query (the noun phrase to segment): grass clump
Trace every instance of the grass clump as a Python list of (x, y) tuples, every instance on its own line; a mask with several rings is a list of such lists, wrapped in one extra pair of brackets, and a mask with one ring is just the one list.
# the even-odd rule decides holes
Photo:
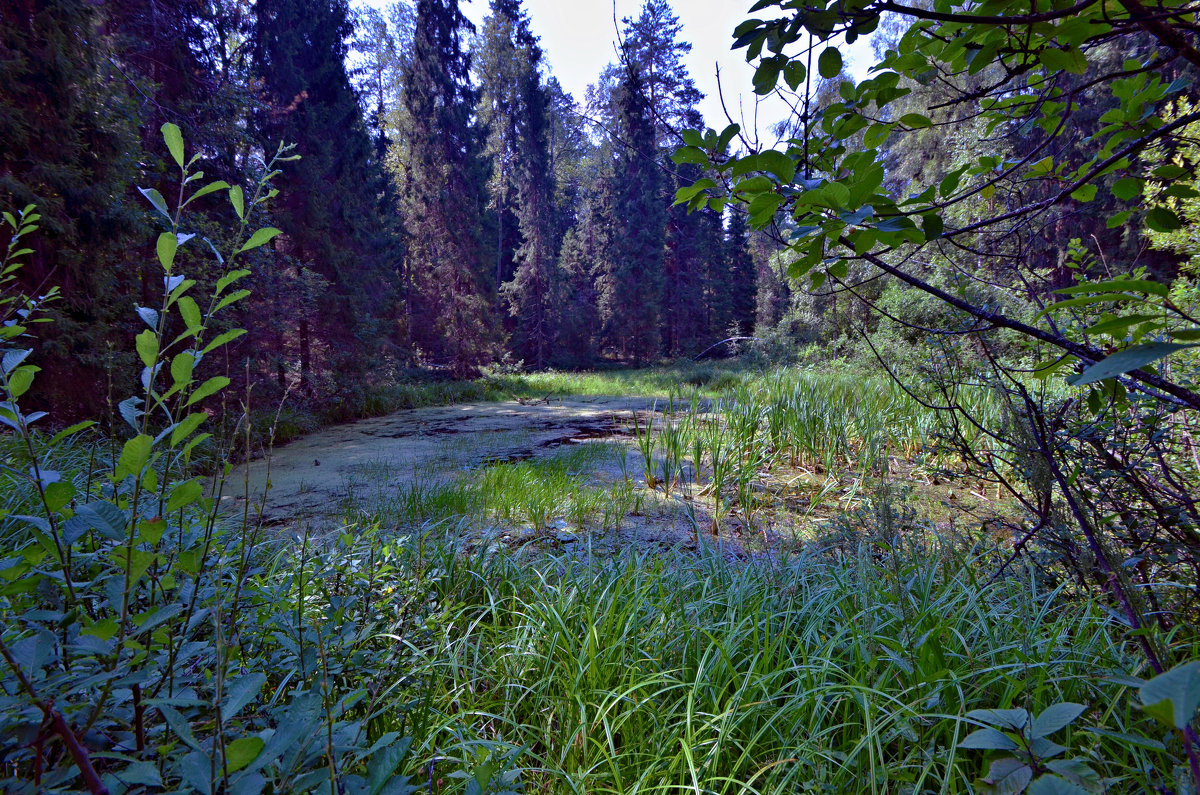
[(605, 488), (588, 483), (591, 466), (615, 456), (615, 446), (601, 443), (587, 443), (564, 448), (544, 458), (486, 463), (481, 469), (458, 476), (448, 481), (423, 479), (415, 474), (411, 483), (400, 491), (393, 508), (386, 512), (388, 520), (409, 528), (429, 522), (447, 520), (460, 524), (494, 521), (505, 527), (525, 527), (536, 531), (544, 529), (554, 520), (562, 520), (579, 529), (589, 526), (607, 526), (605, 521), (597, 522), (595, 518), (613, 516), (609, 506), (616, 498)]
[[(1181, 757), (1157, 741), (1151, 723), (1106, 675), (1127, 674), (1135, 665), (1103, 612), (1021, 574), (985, 586), (980, 577), (1000, 559), (993, 551), (899, 541), (865, 543), (849, 556), (813, 553), (765, 565), (742, 565), (714, 555), (681, 561), (636, 556), (597, 564), (551, 558), (529, 559), (501, 555), (465, 557), (443, 548), (436, 601), (455, 606), (444, 618), (451, 629), (427, 650), (414, 676), (424, 694), (408, 723), (423, 727), (413, 740), (418, 759), (461, 758), (469, 746), (506, 760), (528, 792), (565, 793), (969, 792), (986, 767), (984, 755), (956, 747), (980, 724), (966, 714), (978, 708), (1026, 708), (1035, 712), (1063, 701), (1087, 706), (1082, 718), (1056, 738), (1119, 791), (1147, 791), (1172, 779)], [(1115, 739), (1115, 733), (1131, 733), (1141, 744)]]

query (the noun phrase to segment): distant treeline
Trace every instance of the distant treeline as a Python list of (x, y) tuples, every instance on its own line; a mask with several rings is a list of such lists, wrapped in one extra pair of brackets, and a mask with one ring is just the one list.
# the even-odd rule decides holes
[[(110, 374), (134, 373), (130, 341), (140, 326), (135, 306), (157, 305), (163, 286), (153, 273), (154, 240), (165, 224), (138, 189), (166, 190), (178, 173), (157, 132), (164, 122), (177, 123), (200, 156), (206, 179), (248, 186), (281, 143), (295, 144), (296, 155), (275, 181), (280, 193), (256, 224), (279, 227), (284, 234), (251, 257), (253, 296), (232, 322), (249, 330), (214, 367), (278, 392), (289, 384), (318, 400), (351, 393), (364, 382), (399, 377), (412, 368), (431, 368), (464, 377), (492, 363), (566, 367), (694, 354), (725, 336), (753, 332), (761, 278), (767, 300), (778, 301), (767, 238), (749, 234), (741, 213), (671, 208), (674, 191), (702, 176), (699, 166), (672, 163), (679, 129), (704, 125), (695, 107), (702, 98), (680, 60), (690, 49), (666, 0), (647, 0), (637, 19), (625, 19), (619, 59), (604, 70), (582, 103), (566, 94), (549, 71), (519, 0), (493, 0), (483, 27), (475, 29), (452, 0), (429, 0), (353, 12), (345, 0), (181, 0), (172, 4), (148, 0), (14, 0), (0, 8), (0, 203), (7, 210), (35, 203), (44, 218), (22, 281), (28, 291), (61, 285), (54, 327), (44, 336), (42, 396), (61, 418), (90, 414), (129, 391)], [(205, 284), (221, 276), (201, 238), (219, 245), (237, 212), (220, 192), (194, 203), (182, 228), (199, 236), (179, 251), (182, 271)]]

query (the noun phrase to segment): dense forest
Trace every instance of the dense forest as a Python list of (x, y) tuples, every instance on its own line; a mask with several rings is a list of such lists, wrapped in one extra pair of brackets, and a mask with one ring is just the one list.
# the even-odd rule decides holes
[[(754, 69), (747, 91), (788, 109), (766, 140), (742, 118), (703, 118), (680, 4), (651, 0), (613, 25), (614, 57), (579, 98), (562, 89), (521, 0), (492, 0), (477, 26), (454, 0), (353, 7), (345, 0), (9, 0), (0, 14), (0, 454), (0, 790), (24, 793), (738, 793), (1200, 793), (1200, 86), (1200, 6), (1187, 0), (756, 0), (727, 41)], [(851, 70), (847, 54), (869, 41), (870, 66)]]
[[(64, 289), (48, 351), (55, 375), (38, 384), (59, 412), (90, 416), (104, 405), (108, 372), (124, 372), (122, 340), (134, 331), (132, 307), (155, 305), (160, 287), (142, 265), (149, 241), (165, 221), (138, 193), (153, 188), (166, 197), (170, 170), (153, 144), (162, 123), (175, 123), (205, 157), (204, 177), (239, 184), (254, 180), (281, 143), (294, 147), (275, 184), (281, 197), (254, 221), (284, 234), (250, 260), (252, 296), (228, 322), (249, 331), (228, 351), (230, 360), (253, 359), (249, 377), (283, 390), (291, 382), (318, 401), (353, 400), (361, 382), (401, 377), (410, 368), (432, 368), (465, 377), (500, 361), (535, 368), (594, 365), (603, 358), (637, 363), (697, 352), (731, 332), (748, 335), (754, 325), (755, 272), (745, 225), (714, 212), (669, 208), (675, 190), (696, 180), (701, 169), (670, 161), (681, 128), (703, 125), (694, 107), (701, 98), (680, 59), (690, 49), (667, 2), (648, 3), (621, 31), (621, 58), (599, 75), (586, 100), (566, 95), (550, 72), (519, 2), (495, 3), (478, 31), (453, 2), (399, 3), (383, 12), (339, 2), (258, 3), (104, 4), (42, 2), (10, 4), (3, 12), (5, 108), (0, 196), (7, 207), (38, 206), (43, 228), (20, 279), (29, 290), (55, 283)], [(236, 210), (210, 202), (215, 229)]]

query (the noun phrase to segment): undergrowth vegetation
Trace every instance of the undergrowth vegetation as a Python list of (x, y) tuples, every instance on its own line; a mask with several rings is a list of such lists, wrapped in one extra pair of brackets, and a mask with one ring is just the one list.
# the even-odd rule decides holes
[(1102, 610), (1071, 599), (1062, 588), (1042, 589), (1035, 572), (1020, 569), (987, 584), (1001, 556), (986, 548), (965, 549), (930, 538), (875, 537), (844, 556), (814, 552), (757, 566), (740, 565), (715, 554), (679, 560), (633, 557), (597, 565), (546, 557), (534, 563), (505, 556), (465, 557), (446, 547), (431, 559), (441, 573), (434, 584), (448, 624), (440, 643), (422, 651), (413, 688), (426, 691), (408, 725), (422, 727), (413, 749), (421, 757), (460, 760), (464, 744), (520, 770), (528, 792), (696, 792), (729, 793), (832, 792), (969, 792), (988, 769), (985, 745), (963, 741), (992, 717), (975, 709), (1025, 709), (1038, 714), (1056, 704), (1080, 704), (1049, 745), (1034, 746), (1039, 773), (1062, 768), (1088, 790), (1149, 791), (1187, 779), (1178, 747), (1137, 706), (1128, 674), (1136, 665)]
[[(963, 410), (949, 414), (885, 380), (793, 370), (770, 374), (714, 368), (586, 375), (490, 376), (487, 389), (514, 396), (596, 391), (666, 395), (666, 410), (630, 417), (644, 480), (635, 488), (628, 447), (585, 444), (538, 459), (494, 461), (454, 479), (415, 481), (383, 512), (363, 506), (326, 533), (303, 523), (264, 527), (257, 495), (245, 494), (240, 514), (223, 510), (235, 443), (251, 453), (254, 418), (223, 418), (205, 407), (230, 383), (211, 355), (240, 333), (221, 326), (221, 312), (245, 297), (235, 259), (279, 233), (250, 225), (288, 149), (266, 164), (251, 196), (220, 181), (199, 187), (178, 128), (164, 124), (164, 140), (179, 169), (181, 191), (173, 209), (155, 190), (143, 192), (169, 228), (156, 242), (164, 282), (157, 308), (138, 308), (142, 391), (116, 405), (124, 428), (102, 435), (91, 422), (44, 434), (45, 415), (21, 405), (36, 375), (32, 327), (47, 296), (1, 295), (3, 512), (0, 516), (0, 775), (11, 792), (370, 793), (967, 793), (1184, 792), (1200, 781), (1191, 723), (1200, 700), (1200, 662), (1186, 662), (1159, 673), (1150, 662), (1195, 660), (1200, 644), (1166, 577), (1136, 592), (1156, 608), (1155, 625), (1133, 626), (1047, 550), (1021, 558), (1011, 539), (947, 530), (906, 510), (887, 480), (889, 467), (982, 470), (1015, 493), (1037, 485), (1038, 472), (1021, 468), (1019, 451), (987, 429), (1022, 421), (1004, 396), (981, 381), (950, 396)], [(561, 556), (468, 543), (462, 526), (477, 519), (544, 530), (554, 520), (615, 530), (647, 495), (708, 509), (711, 529), (692, 516), (694, 550), (592, 556), (590, 535)], [(747, 537), (803, 494), (810, 507), (829, 482), (861, 491), (853, 509), (801, 543), (740, 551), (700, 539), (735, 518)], [(227, 197), (241, 222), (232, 249), (214, 253), (223, 273), (211, 286), (185, 278), (184, 208), (211, 194)], [(38, 220), (32, 207), (3, 217), (13, 232), (0, 280), (10, 277)], [(585, 474), (600, 459), (620, 461), (620, 480), (598, 485)], [(446, 393), (412, 392), (413, 405), (466, 393)]]

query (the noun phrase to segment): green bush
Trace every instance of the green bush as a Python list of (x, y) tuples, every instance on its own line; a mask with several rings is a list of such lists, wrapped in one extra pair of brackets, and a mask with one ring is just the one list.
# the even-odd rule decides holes
[[(398, 640), (433, 612), (418, 583), (400, 575), (396, 562), (401, 550), (366, 530), (329, 541), (300, 538), (298, 551), (269, 544), (250, 511), (237, 522), (222, 514), (223, 479), (196, 476), (195, 450), (211, 440), (204, 405), (230, 382), (223, 374), (201, 377), (202, 361), (241, 332), (211, 333), (216, 317), (248, 294), (235, 287), (250, 272), (234, 267), (238, 255), (267, 243), (279, 230), (252, 228), (248, 222), (274, 193), (269, 186), (276, 164), (291, 159), (282, 146), (249, 197), (222, 181), (191, 189), (197, 177), (177, 127), (164, 125), (164, 139), (180, 170), (181, 195), (174, 209), (154, 190), (142, 191), (167, 224), (156, 245), (164, 285), (160, 307), (136, 310), (147, 327), (136, 338), (144, 391), (121, 402), (119, 413), (134, 433), (124, 443), (86, 444), (87, 422), (47, 438), (35, 430), (45, 412), (26, 412), (20, 402), (36, 376), (30, 330), (44, 301), (9, 294), (0, 299), (1, 389), (0, 420), (5, 426), (3, 558), (0, 562), (0, 658), (0, 770), (12, 792), (280, 792), (399, 793), (412, 791), (399, 771), (410, 743), (389, 727), (396, 712), (387, 691), (373, 682), (402, 679), (408, 661)], [(211, 296), (197, 296), (174, 260), (179, 246), (202, 244), (181, 229), (183, 208), (212, 193), (228, 197), (242, 223), (232, 249), (217, 257), (224, 269)], [(8, 286), (25, 250), (19, 241), (37, 228), (34, 208), (3, 217), (14, 233), (0, 276)]]

